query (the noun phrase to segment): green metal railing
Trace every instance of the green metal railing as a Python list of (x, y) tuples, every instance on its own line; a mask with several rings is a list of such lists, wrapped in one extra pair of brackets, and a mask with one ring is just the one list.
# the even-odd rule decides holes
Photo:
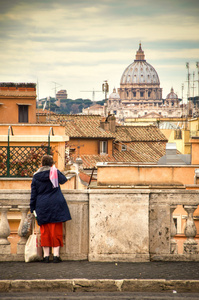
[(14, 135), (13, 132), (12, 126), (9, 126), (8, 131), (8, 139), (7, 154), (7, 177), (10, 173), (10, 146), (9, 142), (10, 138), (10, 132), (11, 130), (11, 134)]
[(41, 164), (41, 160), (44, 154), (51, 154), (50, 139), (50, 131), (54, 135), (52, 127), (50, 130), (48, 137), (48, 146), (40, 145), (42, 146), (10, 146), (10, 134), (14, 135), (13, 130), (11, 126), (9, 126), (8, 131), (8, 141), (7, 146), (0, 146), (0, 177), (32, 177), (34, 173), (38, 169)]

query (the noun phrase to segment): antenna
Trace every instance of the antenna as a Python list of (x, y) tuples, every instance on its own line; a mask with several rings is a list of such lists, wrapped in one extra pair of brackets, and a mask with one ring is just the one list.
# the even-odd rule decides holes
[[(184, 110), (183, 95), (184, 88), (184, 84), (182, 84), (182, 128), (184, 129), (184, 115), (183, 114), (184, 114), (183, 110)], [(185, 124), (186, 126), (186, 121)]]
[(194, 95), (195, 83), (194, 85), (195, 79), (194, 81), (195, 77), (195, 72), (193, 72), (193, 87), (192, 85), (193, 93), (193, 101), (194, 99)]
[(182, 84), (182, 119), (183, 117), (183, 94), (184, 88), (184, 84)]
[[(39, 100), (39, 88), (38, 77), (37, 80), (37, 98), (36, 103), (38, 104), (36, 104), (39, 109), (39, 105), (38, 107)], [(39, 123), (39, 112), (37, 115), (37, 120)]]
[(190, 93), (190, 77), (189, 68), (189, 64), (187, 61), (186, 65), (187, 71), (188, 69), (187, 78), (188, 85), (187, 94), (187, 116), (188, 118), (190, 107), (190, 101), (189, 103), (190, 99), (189, 101)]
[(101, 91), (95, 91), (93, 88), (93, 91), (79, 91), (82, 92), (92, 92), (92, 100), (94, 103), (95, 99), (95, 93), (98, 92), (103, 92)]
[(51, 97), (50, 96), (48, 97), (47, 98), (45, 103), (47, 104), (48, 99), (49, 100), (49, 104), (47, 114), (47, 121), (50, 121), (50, 107)]
[(52, 81), (55, 85), (55, 87), (53, 88), (55, 91), (55, 101), (56, 99), (56, 95), (57, 87), (63, 86), (62, 85), (57, 83), (53, 81)]
[(37, 78), (37, 99), (39, 102), (39, 83)]
[(187, 97), (187, 101), (190, 95), (190, 77), (189, 68), (189, 64), (187, 61), (186, 65), (187, 71), (188, 69), (187, 80), (188, 84)]
[(47, 97), (46, 99), (43, 106), (43, 112), (45, 110), (47, 101)]
[(198, 83), (198, 98), (199, 96), (199, 62), (196, 62), (196, 67), (198, 70), (198, 81), (197, 79)]
[(109, 91), (109, 87), (108, 82), (106, 79), (102, 85), (102, 90), (105, 94), (105, 101), (107, 98), (107, 94)]

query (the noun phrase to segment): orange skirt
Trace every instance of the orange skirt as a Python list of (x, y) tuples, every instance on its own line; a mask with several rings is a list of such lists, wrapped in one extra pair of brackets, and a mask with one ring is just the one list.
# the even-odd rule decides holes
[(56, 247), (60, 246), (63, 247), (63, 229), (62, 222), (60, 223), (53, 223), (45, 224), (40, 226), (41, 238), (41, 246), (44, 247)]

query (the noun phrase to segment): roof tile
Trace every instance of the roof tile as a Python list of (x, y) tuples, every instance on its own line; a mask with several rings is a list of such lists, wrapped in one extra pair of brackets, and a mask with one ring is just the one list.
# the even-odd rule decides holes
[[(117, 161), (113, 156), (106, 154), (108, 155), (81, 155), (81, 158), (83, 162), (83, 168), (86, 169), (91, 169), (95, 167), (98, 162), (113, 162)], [(73, 155), (73, 160), (75, 161), (76, 156), (75, 158)]]
[(116, 130), (115, 137), (117, 141), (129, 142), (134, 141), (143, 141), (147, 142), (151, 141), (167, 141), (167, 139), (161, 131), (155, 126), (150, 125), (148, 126), (116, 126)]
[(65, 126), (65, 134), (73, 138), (77, 137), (82, 138), (113, 138), (114, 134), (109, 131), (107, 131), (103, 130), (100, 126), (101, 116), (95, 115), (55, 115), (57, 116), (53, 116), (53, 120), (50, 121), (53, 123), (58, 123)]
[(113, 155), (116, 160), (122, 162), (138, 162), (157, 163), (157, 162), (161, 157), (165, 155), (166, 151), (166, 142), (132, 142), (130, 143), (126, 143), (127, 147), (127, 151), (120, 151), (119, 152), (118, 147), (114, 147)]

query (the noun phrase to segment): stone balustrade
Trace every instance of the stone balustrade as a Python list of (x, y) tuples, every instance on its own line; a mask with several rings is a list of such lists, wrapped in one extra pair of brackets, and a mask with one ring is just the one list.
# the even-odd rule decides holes
[[(199, 248), (195, 237), (197, 233), (193, 215), (199, 204), (199, 191), (195, 190), (175, 189), (151, 189), (119, 188), (95, 188), (87, 190), (62, 190), (71, 212), (72, 220), (65, 223), (64, 238), (64, 246), (61, 250), (61, 255), (64, 260), (113, 261), (147, 261), (152, 260), (173, 261), (178, 260), (199, 261)], [(29, 206), (30, 192), (25, 190), (0, 190), (0, 261), (24, 261), (24, 249), (27, 238), (21, 236), (21, 227), (29, 210)], [(183, 253), (178, 254), (178, 241), (176, 238), (176, 229), (173, 219), (173, 213), (178, 205), (182, 205), (187, 214), (186, 224), (184, 228), (184, 232), (186, 240), (183, 245)], [(10, 226), (8, 220), (8, 215), (10, 211), (14, 211), (16, 215), (20, 215), (20, 221), (17, 229), (19, 238), (16, 253), (11, 253), (11, 246), (8, 240), (10, 233)]]

